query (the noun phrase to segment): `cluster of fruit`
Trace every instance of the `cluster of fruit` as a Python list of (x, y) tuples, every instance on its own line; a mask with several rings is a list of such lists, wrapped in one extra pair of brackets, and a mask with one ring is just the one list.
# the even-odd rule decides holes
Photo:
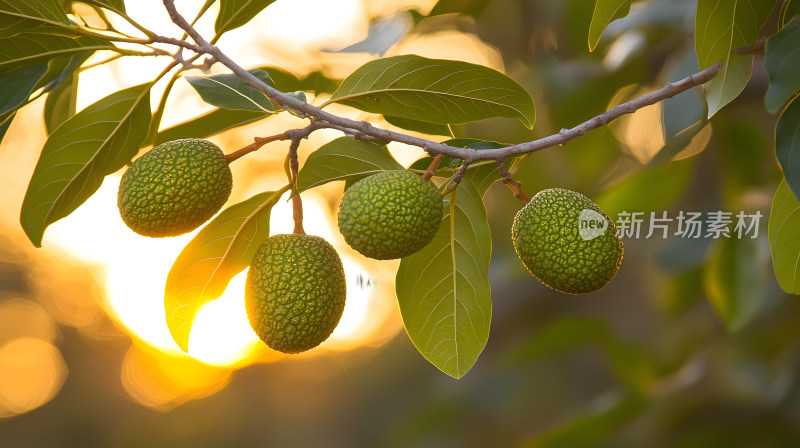
[[(332, 333), (343, 312), (345, 300), (345, 276), (340, 258), (332, 246), (322, 238), (303, 234), (271, 235), (257, 250), (247, 276), (245, 296), (248, 318), (255, 332), (270, 348), (286, 353), (297, 353), (316, 347)], [(558, 291), (575, 294), (587, 293), (601, 288), (613, 278), (621, 264), (622, 246), (613, 224), (597, 205), (578, 193), (562, 189), (540, 191), (516, 216), (512, 229), (512, 238), (517, 254), (529, 271), (544, 284)], [(118, 205), (123, 220), (134, 232), (151, 237), (177, 236), (193, 230), (216, 214), (229, 197), (232, 185), (231, 172), (219, 147), (203, 139), (182, 139), (161, 144), (132, 163), (120, 182)], [(382, 260), (402, 258), (420, 250), (434, 239), (442, 220), (442, 197), (434, 184), (409, 171), (385, 171), (359, 180), (344, 192), (338, 213), (338, 227), (349, 246), (367, 257)], [(578, 227), (579, 217), (587, 209), (611, 223), (603, 233), (592, 238), (581, 238)]]

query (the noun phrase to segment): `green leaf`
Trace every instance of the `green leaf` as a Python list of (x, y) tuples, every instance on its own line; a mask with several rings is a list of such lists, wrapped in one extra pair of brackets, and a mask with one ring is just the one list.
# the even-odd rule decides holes
[(237, 127), (252, 123), (271, 116), (271, 114), (240, 110), (216, 109), (201, 116), (177, 125), (170, 127), (159, 132), (154, 143), (156, 145), (165, 142), (183, 138), (206, 138)]
[(622, 18), (628, 15), (630, 11), (631, 0), (596, 0), (588, 35), (588, 43), (590, 51), (594, 50), (598, 44), (604, 30), (612, 21)]
[(65, 26), (69, 26), (69, 20), (63, 8), (58, 0), (0, 0), (0, 16), (8, 16), (23, 19), (33, 20), (53, 24), (59, 24)]
[[(276, 0), (220, 0), (220, 10), (215, 25), (215, 33), (218, 35), (241, 26), (247, 23), (265, 8)], [(298, 26), (302, 24), (302, 20), (298, 20)]]
[(405, 169), (389, 153), (386, 147), (369, 141), (355, 140), (349, 137), (340, 137), (324, 145), (309, 155), (298, 175), (298, 190), (301, 192), (333, 181), (355, 179), (360, 178), (383, 171)]
[[(707, 104), (702, 95), (701, 87), (696, 87), (661, 102), (663, 135), (665, 142), (669, 142), (697, 123), (706, 121), (707, 113)], [(677, 81), (699, 71), (697, 56), (693, 47), (688, 47), (674, 64), (672, 64), (663, 76), (666, 83)]]
[(785, 0), (781, 8), (779, 16), (779, 24), (781, 28), (795, 16), (800, 14), (800, 1), (792, 0)]
[(315, 96), (321, 93), (333, 93), (338, 87), (338, 82), (325, 76), (321, 71), (315, 71), (310, 73), (301, 79), (291, 73), (276, 67), (265, 66), (259, 68), (267, 72), (277, 88), (283, 92), (302, 91), (314, 92)]
[(403, 323), (411, 340), (422, 355), (443, 372), (460, 379), (473, 366), (488, 340), (492, 305), (488, 273), (492, 246), (489, 226), (484, 205), (480, 194), (468, 180), (464, 179), (456, 190), (446, 198), (442, 223), (432, 242), (420, 251), (401, 260), (396, 279), (396, 292)]
[(31, 0), (27, 1), (11, 0), (0, 0), (0, 38), (8, 38), (24, 33), (31, 33), (58, 34), (77, 38), (77, 33), (69, 28), (70, 23), (59, 1), (49, 0)]
[(150, 103), (149, 94), (152, 82), (128, 88), (110, 95), (89, 106), (71, 118), (52, 133), (45, 144), (29, 185), (22, 207), (20, 221), (24, 230), (33, 244), (40, 248), (45, 229), (54, 222), (70, 214), (98, 189), (104, 177), (118, 170), (132, 159), (138, 152), (141, 141), (145, 138), (150, 120)]
[(698, 0), (695, 29), (695, 43), (701, 70), (720, 62), (722, 66), (717, 76), (705, 84), (709, 107), (708, 118), (712, 117), (715, 113), (738, 96), (751, 77), (753, 54), (732, 54), (731, 50), (752, 44), (757, 40), (759, 30), (768, 17), (777, 0)]
[(105, 8), (119, 14), (125, 14), (126, 12), (124, 2), (124, 0), (80, 0), (81, 2)]
[[(242, 110), (269, 113), (274, 112), (274, 108), (268, 97), (261, 92), (246, 84), (241, 78), (234, 74), (224, 74), (205, 77), (186, 76), (186, 79), (202, 98), (207, 103), (217, 107), (234, 110)], [(271, 79), (267, 73), (258, 69), (254, 69), (249, 72), (268, 85), (273, 86)]]
[(430, 13), (429, 16), (433, 16), (445, 14), (455, 13), (472, 16), (476, 16), (480, 15), (489, 3), (489, 0), (439, 0)]
[(774, 268), (778, 282), (782, 289), (791, 294), (800, 295), (800, 203), (785, 181), (782, 181), (774, 195), (768, 226), (768, 235)]
[(769, 77), (769, 86), (765, 96), (765, 103), (769, 112), (775, 112), (787, 101), (796, 95), (800, 88), (800, 40), (800, 18), (796, 17), (777, 33), (768, 39), (765, 52), (764, 65)]
[(204, 15), (216, 1), (217, 0), (206, 0), (203, 4), (199, 10), (193, 23), (196, 23), (202, 15)]
[(52, 134), (55, 129), (76, 114), (78, 82), (77, 83), (78, 72), (73, 72), (53, 90), (47, 96), (44, 108), (44, 123), (48, 134)]
[[(672, 162), (674, 158), (690, 145), (695, 138), (703, 131), (709, 127), (708, 121), (704, 112), (702, 118), (677, 134), (665, 139), (665, 144), (660, 148), (656, 152), (645, 164), (646, 167), (655, 167), (667, 164)], [(687, 110), (686, 114), (691, 115)], [(703, 102), (704, 107), (706, 102)]]
[(13, 67), (41, 62), (60, 56), (69, 55), (82, 52), (98, 50), (106, 50), (116, 48), (109, 42), (101, 39), (90, 37), (83, 37), (76, 39), (60, 36), (44, 34), (21, 34), (9, 39), (0, 39), (0, 71)]
[(345, 79), (329, 101), (324, 104), (341, 103), (369, 112), (438, 124), (460, 124), (493, 117), (518, 118), (527, 128), (532, 128), (535, 117), (534, 101), (523, 88), (509, 77), (491, 68), (459, 61), (429, 59), (414, 55), (404, 55), (374, 60), (362, 66)]
[(273, 192), (264, 192), (225, 209), (196, 235), (181, 252), (170, 270), (165, 287), (165, 303), (166, 319), (171, 335), (181, 349), (187, 352), (191, 327), (196, 314), (203, 305), (217, 298), (223, 293), (231, 278), (240, 272), (249, 265), (257, 249), (269, 236), (269, 225), (271, 209), (277, 202), (286, 189)]
[(36, 87), (42, 87), (49, 90), (44, 109), (44, 124), (49, 135), (57, 127), (75, 114), (76, 110), (78, 85), (77, 81), (78, 73), (76, 69), (82, 65), (94, 52), (88, 51), (51, 59), (48, 63), (48, 71), (39, 81)]
[(0, 75), (0, 116), (3, 116), (18, 109), (26, 103), (30, 95), (33, 91), (38, 81), (47, 72), (47, 64), (38, 64), (36, 65), (24, 66), (10, 72)]
[(706, 295), (729, 330), (734, 331), (740, 330), (756, 317), (767, 297), (766, 288), (768, 280), (764, 267), (768, 259), (766, 248), (759, 240), (746, 236), (739, 238), (732, 234), (730, 238), (718, 239), (711, 248), (713, 254), (705, 269), (703, 277)]
[(54, 58), (49, 60), (47, 64), (47, 72), (41, 78), (37, 84), (36, 89), (43, 88), (50, 90), (63, 81), (89, 58), (93, 55), (94, 51), (86, 51)]
[(452, 135), (450, 127), (447, 125), (438, 124), (398, 117), (388, 116), (384, 116), (384, 119), (389, 123), (402, 129), (418, 132), (430, 135), (437, 135), (450, 136)]
[(775, 138), (776, 156), (781, 167), (787, 183), (796, 196), (800, 198), (800, 97), (797, 97), (790, 103), (782, 113), (776, 125)]

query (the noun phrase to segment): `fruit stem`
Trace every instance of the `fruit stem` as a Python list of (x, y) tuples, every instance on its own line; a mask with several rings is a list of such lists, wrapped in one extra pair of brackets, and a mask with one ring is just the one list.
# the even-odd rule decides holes
[[(514, 179), (512, 174), (505, 166), (505, 159), (497, 160), (498, 168), (503, 180), (504, 184), (513, 192), (514, 196), (526, 204), (530, 201), (530, 197), (523, 191), (521, 182)], [(514, 161), (519, 160), (519, 158)]]
[(293, 216), (295, 225), (293, 231), (294, 234), (305, 234), (303, 226), (303, 212), (302, 201), (300, 195), (296, 195), (292, 197), (293, 205)]
[(526, 204), (530, 201), (530, 197), (523, 191), (521, 187), (522, 183), (513, 179), (504, 179), (503, 181), (506, 186), (512, 191), (514, 196)]
[(444, 156), (444, 155), (440, 154), (435, 156), (433, 160), (425, 172), (422, 176), (422, 179), (426, 181), (430, 180), (436, 172)]
[(298, 156), (297, 152), (301, 138), (294, 138), (291, 143), (287, 157), (290, 168), (289, 179), (292, 186), (293, 197), (292, 198), (294, 226), (293, 234), (305, 234), (303, 223), (303, 213), (302, 200), (297, 188), (297, 178), (299, 169)]

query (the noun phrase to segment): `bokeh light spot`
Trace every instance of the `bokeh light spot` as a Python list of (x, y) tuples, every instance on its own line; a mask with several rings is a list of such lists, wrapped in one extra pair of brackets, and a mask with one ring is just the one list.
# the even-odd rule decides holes
[(49, 342), (40, 339), (26, 337), (16, 339), (0, 347), (0, 417), (9, 417), (28, 412), (41, 406), (51, 400), (60, 390), (67, 376), (67, 368), (59, 350)]

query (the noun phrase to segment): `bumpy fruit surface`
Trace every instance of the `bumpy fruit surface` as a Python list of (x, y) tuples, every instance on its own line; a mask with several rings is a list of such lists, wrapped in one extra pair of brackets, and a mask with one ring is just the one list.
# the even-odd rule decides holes
[(129, 228), (142, 235), (152, 237), (166, 237), (179, 235), (193, 230), (211, 218), (228, 199), (232, 186), (232, 176), (221, 149), (210, 142), (200, 139), (180, 139), (161, 144), (133, 162), (121, 179), (118, 196), (118, 207), (123, 220)]
[(623, 254), (623, 245), (616, 233), (614, 222), (593, 202), (579, 193), (570, 190), (556, 188), (541, 191), (516, 215), (512, 227), (512, 240), (517, 254), (530, 273), (548, 287), (565, 293), (576, 294), (588, 293), (602, 288), (615, 276), (620, 266)]
[(338, 222), (339, 228), (347, 243), (353, 248), (367, 257), (382, 260), (400, 258), (417, 252), (430, 242), (438, 230), (442, 216), (442, 200), (434, 185), (411, 172), (399, 170), (382, 172), (365, 178), (352, 185), (343, 195), (338, 212)]
[(286, 353), (299, 353), (315, 347), (328, 338), (340, 320), (345, 304), (346, 285), (344, 272), (340, 258), (332, 246), (320, 237), (295, 234), (282, 234), (270, 237), (260, 246), (255, 255), (246, 279), (245, 301), (248, 318), (253, 329), (262, 341), (271, 348)]

